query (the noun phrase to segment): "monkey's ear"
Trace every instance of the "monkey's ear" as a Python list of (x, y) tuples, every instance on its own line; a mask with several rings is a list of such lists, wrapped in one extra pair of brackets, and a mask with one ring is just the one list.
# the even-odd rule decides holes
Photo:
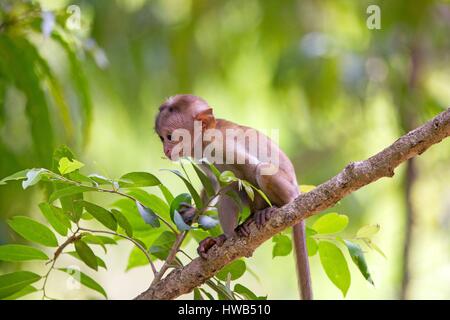
[(202, 111), (197, 114), (194, 118), (194, 120), (203, 122), (202, 123), (202, 126), (203, 130), (215, 128), (216, 122), (215, 118), (214, 117), (212, 108), (208, 108), (208, 109)]

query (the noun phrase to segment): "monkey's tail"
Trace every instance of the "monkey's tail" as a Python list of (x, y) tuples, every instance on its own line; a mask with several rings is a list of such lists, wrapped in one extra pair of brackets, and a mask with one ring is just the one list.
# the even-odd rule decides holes
[(294, 244), (298, 279), (298, 283), (302, 300), (312, 300), (313, 296), (311, 284), (311, 280), (309, 263), (306, 245), (306, 240), (305, 223), (303, 220), (297, 224), (293, 228), (293, 240)]

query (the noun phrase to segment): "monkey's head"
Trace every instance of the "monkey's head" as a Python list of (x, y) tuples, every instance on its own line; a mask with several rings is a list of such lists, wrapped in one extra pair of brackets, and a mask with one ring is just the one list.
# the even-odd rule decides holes
[[(170, 159), (172, 159), (172, 150), (179, 141), (174, 141), (172, 138), (172, 133), (178, 129), (184, 129), (188, 131), (192, 140), (190, 145), (194, 147), (194, 125), (195, 121), (200, 121), (202, 126), (202, 131), (215, 127), (215, 119), (211, 108), (206, 101), (199, 97), (187, 94), (180, 94), (169, 98), (159, 107), (159, 112), (155, 121), (155, 131), (159, 136), (163, 144), (164, 154)], [(188, 156), (192, 156), (194, 150), (191, 150), (191, 154)]]

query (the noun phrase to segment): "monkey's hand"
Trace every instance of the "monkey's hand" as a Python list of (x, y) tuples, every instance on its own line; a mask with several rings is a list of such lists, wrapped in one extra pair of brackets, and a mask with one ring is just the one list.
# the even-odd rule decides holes
[(215, 238), (209, 237), (208, 237), (202, 240), (199, 244), (197, 251), (200, 257), (206, 259), (207, 255), (207, 253), (212, 246), (216, 245), (221, 246), (224, 242), (226, 240), (226, 236), (223, 234)]
[(256, 212), (251, 216), (243, 223), (236, 228), (236, 231), (239, 236), (248, 237), (250, 233), (250, 224), (254, 222), (259, 230), (265, 224), (272, 214), (277, 208), (278, 207), (271, 206), (273, 207), (268, 207), (264, 209), (260, 210)]

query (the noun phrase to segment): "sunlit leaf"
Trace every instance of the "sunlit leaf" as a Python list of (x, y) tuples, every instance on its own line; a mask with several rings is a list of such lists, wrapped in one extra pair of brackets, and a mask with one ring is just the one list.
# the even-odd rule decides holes
[(16, 300), (39, 290), (30, 285), (27, 285), (27, 286), (11, 295), (6, 297), (2, 298), (2, 300)]
[(359, 238), (370, 238), (377, 233), (380, 229), (380, 225), (376, 224), (377, 225), (367, 225), (360, 228), (357, 232), (356, 237)]
[(70, 221), (67, 216), (63, 213), (62, 209), (57, 207), (53, 206), (46, 202), (39, 203), (39, 207), (42, 213), (53, 228), (56, 231), (63, 236), (67, 236), (68, 229), (70, 229), (71, 225)]
[(9, 226), (16, 232), (24, 238), (31, 241), (41, 244), (45, 246), (54, 247), (58, 246), (57, 240), (53, 232), (49, 228), (42, 224), (36, 221), (24, 216), (13, 216), (8, 222)]
[(373, 241), (367, 240), (364, 242), (372, 249), (376, 251), (385, 258), (387, 259), (386, 255), (384, 253)]
[(152, 174), (145, 172), (132, 172), (124, 175), (119, 179), (119, 184), (121, 188), (139, 187), (156, 186), (161, 184), (161, 183), (157, 177)]
[(223, 171), (220, 175), (219, 180), (224, 183), (228, 183), (227, 184), (238, 180), (232, 171), (230, 171), (226, 170), (228, 171)]
[(225, 281), (226, 281), (227, 278), (229, 273), (231, 274), (231, 280), (235, 280), (239, 278), (245, 273), (246, 269), (246, 265), (245, 261), (241, 260), (236, 260), (222, 268), (216, 275), (220, 280)]
[(9, 244), (7, 245), (0, 245), (0, 261), (6, 261), (13, 262), (18, 261), (41, 260), (47, 260), (48, 256), (40, 250), (36, 248), (24, 245), (14, 244)]
[(285, 256), (290, 254), (292, 250), (292, 243), (291, 239), (287, 236), (282, 234), (278, 234), (273, 237), (271, 241), (275, 243), (273, 247), (272, 254), (273, 259), (277, 256)]
[(328, 277), (333, 283), (336, 287), (340, 289), (344, 297), (345, 296), (350, 286), (351, 278), (347, 263), (344, 256), (339, 248), (334, 244), (330, 242), (326, 241), (320, 241), (318, 247), (319, 245), (319, 254), (321, 263)]
[(174, 199), (174, 197), (170, 191), (165, 185), (161, 184), (158, 186), (163, 194), (166, 201), (169, 205), (171, 204)]
[(64, 175), (70, 173), (83, 167), (84, 167), (84, 164), (74, 159), (70, 160), (66, 157), (62, 157), (59, 161), (58, 169), (60, 173)]
[(318, 249), (318, 245), (316, 240), (314, 238), (310, 237), (306, 237), (306, 244), (308, 255), (309, 256), (313, 256), (317, 253)]
[(17, 292), (23, 289), (29, 285), (41, 279), (41, 276), (35, 273), (27, 271), (18, 271), (16, 272), (0, 275), (0, 299), (10, 296)]
[(331, 234), (339, 232), (345, 229), (348, 224), (348, 218), (346, 215), (342, 215), (337, 213), (329, 213), (324, 215), (323, 215), (313, 224), (312, 228), (320, 234)]

